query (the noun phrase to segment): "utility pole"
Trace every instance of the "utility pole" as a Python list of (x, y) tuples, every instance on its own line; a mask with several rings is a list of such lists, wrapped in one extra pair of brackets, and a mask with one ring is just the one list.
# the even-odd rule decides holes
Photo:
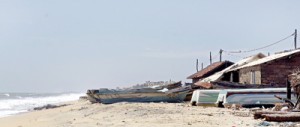
[(223, 50), (221, 48), (219, 52), (220, 54), (220, 63), (222, 60), (222, 54)]
[(295, 29), (294, 38), (294, 44), (296, 50), (297, 48), (297, 29)]
[(201, 63), (201, 68), (203, 71), (203, 63)]
[(288, 79), (287, 77), (286, 82), (287, 94), (287, 98), (290, 99), (291, 99), (291, 84), (289, 80)]
[(196, 61), (196, 67), (197, 73), (199, 71), (198, 68), (198, 58)]
[(212, 56), (210, 51), (210, 64), (212, 64)]

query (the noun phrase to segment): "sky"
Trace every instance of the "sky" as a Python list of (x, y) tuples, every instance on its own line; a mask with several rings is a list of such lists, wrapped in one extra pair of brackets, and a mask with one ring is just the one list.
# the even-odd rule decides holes
[[(253, 0), (249, 1), (239, 0), (183, 0), (82, 0), (0, 0), (0, 92), (58, 92), (73, 91), (84, 92), (88, 89), (125, 87), (148, 81), (165, 81), (169, 80), (191, 82), (185, 78), (196, 72), (195, 65), (197, 59), (206, 66), (209, 64), (209, 52), (212, 52), (213, 62), (219, 61), (218, 53), (220, 49), (227, 51), (234, 51), (255, 49), (275, 42), (292, 34), (295, 29), (300, 29), (300, 1), (294, 0)], [(223, 53), (223, 60), (229, 60), (235, 62), (245, 57), (260, 52), (267, 54), (294, 48), (293, 36), (275, 45), (255, 52), (234, 54)]]

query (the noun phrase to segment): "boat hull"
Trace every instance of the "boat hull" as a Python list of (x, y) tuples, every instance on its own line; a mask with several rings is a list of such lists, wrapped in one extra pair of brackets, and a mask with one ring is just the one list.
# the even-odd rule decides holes
[[(274, 97), (274, 94), (283, 98), (286, 97), (286, 89), (284, 88), (262, 88), (260, 89), (225, 89), (220, 91), (217, 101), (217, 103), (222, 103), (224, 107), (231, 107), (233, 104), (242, 107), (255, 107), (262, 106), (266, 107), (267, 106), (271, 106), (277, 103), (281, 103), (285, 101), (281, 100), (280, 100)], [(295, 101), (295, 97), (293, 95), (291, 101)]]
[(110, 104), (120, 102), (182, 102), (185, 98), (188, 92), (189, 91), (182, 91), (184, 92), (171, 93), (157, 92), (139, 93), (112, 93), (108, 94), (96, 93), (88, 93), (89, 98), (91, 98), (90, 101), (95, 102), (99, 102), (105, 104)]
[(190, 103), (193, 105), (202, 106), (217, 106), (216, 103), (216, 102), (218, 98), (219, 92), (221, 90), (195, 90), (193, 93)]

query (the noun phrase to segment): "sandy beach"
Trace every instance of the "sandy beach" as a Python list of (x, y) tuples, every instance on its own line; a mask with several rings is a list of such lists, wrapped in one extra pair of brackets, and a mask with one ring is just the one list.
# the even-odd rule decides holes
[(240, 115), (245, 115), (250, 110), (238, 111), (234, 112), (232, 109), (218, 108), (212, 107), (190, 106), (189, 103), (127, 103), (125, 102), (106, 105), (98, 103), (92, 104), (90, 102), (83, 100), (70, 102), (68, 106), (25, 113), (7, 117), (0, 118), (1, 127), (73, 127), (97, 127), (101, 126), (104, 127), (108, 126), (119, 127), (125, 126), (136, 127), (147, 127), (160, 126), (175, 127), (190, 126), (213, 127), (234, 127), (247, 126), (251, 127), (260, 122), (260, 120), (254, 120), (252, 116), (245, 117), (237, 116)]

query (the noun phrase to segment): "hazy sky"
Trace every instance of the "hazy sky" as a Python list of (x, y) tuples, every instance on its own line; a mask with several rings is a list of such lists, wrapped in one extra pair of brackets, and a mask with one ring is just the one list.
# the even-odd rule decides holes
[[(260, 47), (277, 41), (293, 33), (295, 29), (300, 28), (300, 0), (253, 0), (249, 1), (237, 0), (205, 0), (147, 0), (52, 0), (0, 0), (0, 91), (39, 92), (84, 91), (88, 89), (104, 87), (114, 88), (118, 86), (122, 87), (144, 82), (148, 80), (154, 81), (167, 80), (177, 80), (190, 81), (185, 78), (195, 72), (195, 62), (197, 58), (207, 66), (209, 62), (209, 52), (212, 51), (212, 55), (216, 56), (220, 49), (229, 50), (245, 50)], [(269, 48), (259, 51), (264, 53), (274, 52), (293, 48), (293, 37)], [(248, 54), (235, 54), (236, 56), (224, 54), (224, 59), (235, 61), (258, 52), (252, 52)], [(215, 57), (214, 61), (218, 61), (218, 57)]]

